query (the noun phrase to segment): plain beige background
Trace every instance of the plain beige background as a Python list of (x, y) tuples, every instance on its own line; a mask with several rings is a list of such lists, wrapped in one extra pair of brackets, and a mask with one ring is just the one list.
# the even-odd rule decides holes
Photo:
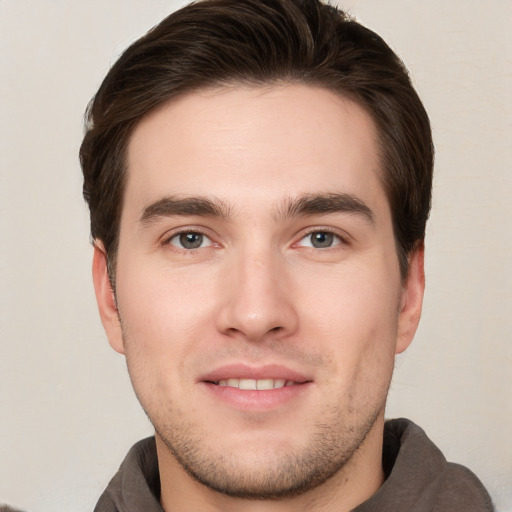
[[(90, 275), (91, 249), (88, 240), (88, 215), (81, 197), (81, 177), (77, 157), (85, 106), (121, 49), (181, 3), (159, 0), (0, 0), (0, 500), (36, 512), (89, 512), (132, 443), (152, 431), (131, 390), (123, 359), (109, 348), (97, 315)], [(398, 360), (387, 416), (407, 416), (422, 425), (450, 459), (470, 466), (487, 485), (500, 511), (512, 511), (512, 171), (511, 166), (512, 6), (511, 0), (385, 0), (347, 0), (341, 3), (363, 22), (381, 34), (405, 60), (431, 117), (437, 149), (434, 206), (427, 237), (427, 289), (422, 324), (411, 349)]]

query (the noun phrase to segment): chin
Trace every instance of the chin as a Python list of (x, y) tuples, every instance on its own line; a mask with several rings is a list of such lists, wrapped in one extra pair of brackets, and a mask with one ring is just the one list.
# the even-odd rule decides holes
[(225, 432), (226, 446), (215, 446), (208, 429), (180, 428), (157, 429), (157, 434), (180, 468), (196, 481), (214, 491), (232, 497), (256, 500), (276, 500), (300, 495), (319, 486), (336, 475), (342, 475), (345, 467), (349, 465), (379, 418), (380, 410), (365, 420), (343, 426), (332, 417), (323, 417), (324, 422), (313, 426), (302, 442), (285, 435), (278, 436), (274, 433), (257, 432), (249, 439)]

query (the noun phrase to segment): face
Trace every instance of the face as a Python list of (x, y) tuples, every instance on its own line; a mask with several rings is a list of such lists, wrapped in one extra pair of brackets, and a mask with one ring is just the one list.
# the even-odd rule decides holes
[(412, 255), (408, 280), (401, 280), (388, 203), (379, 178), (380, 168), (376, 129), (370, 117), (356, 103), (319, 88), (291, 85), (285, 87), (209, 90), (178, 98), (147, 117), (136, 127), (128, 149), (128, 175), (121, 221), (116, 280), (117, 310), (109, 286), (103, 252), (96, 249), (94, 275), (100, 311), (112, 347), (125, 354), (135, 392), (156, 429), (159, 452), (169, 474), (190, 475), (209, 487), (232, 496), (275, 497), (305, 492), (368, 456), (370, 438), (381, 435), (383, 412), (396, 352), (407, 348), (419, 319), (423, 283), (421, 251)]

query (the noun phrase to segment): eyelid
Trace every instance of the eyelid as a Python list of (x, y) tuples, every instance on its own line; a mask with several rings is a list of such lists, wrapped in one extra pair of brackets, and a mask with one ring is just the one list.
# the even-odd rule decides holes
[[(220, 244), (216, 242), (210, 231), (204, 228), (197, 226), (191, 225), (193, 226), (182, 226), (174, 228), (166, 232), (161, 238), (159, 243), (163, 246), (171, 246), (178, 251), (189, 252), (216, 246), (220, 246)], [(190, 233), (199, 234), (206, 238), (210, 241), (209, 245), (205, 247), (201, 247), (194, 249), (189, 249), (181, 248), (175, 245), (171, 244), (171, 240), (176, 238), (183, 234), (188, 234)]]
[(315, 226), (308, 228), (300, 234), (300, 236), (296, 238), (296, 242), (294, 242), (291, 246), (306, 247), (298, 244), (307, 237), (315, 233), (328, 233), (334, 235), (340, 242), (330, 247), (324, 248), (312, 248), (318, 250), (328, 251), (329, 249), (333, 249), (339, 245), (348, 245), (352, 237), (347, 233), (341, 230), (335, 228), (323, 226)]

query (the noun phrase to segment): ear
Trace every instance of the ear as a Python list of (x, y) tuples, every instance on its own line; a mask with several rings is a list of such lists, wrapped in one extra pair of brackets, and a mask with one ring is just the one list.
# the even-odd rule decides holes
[(103, 243), (99, 240), (95, 240), (92, 271), (96, 298), (102, 323), (108, 338), (109, 342), (113, 349), (120, 353), (124, 354), (124, 345), (121, 326), (119, 317), (114, 293), (108, 273), (107, 264), (107, 255)]
[(406, 350), (412, 341), (417, 329), (421, 315), (425, 284), (424, 263), (424, 244), (420, 243), (409, 255), (409, 268), (407, 277), (402, 289), (402, 295), (398, 321), (398, 329), (397, 342), (395, 352), (398, 354)]

